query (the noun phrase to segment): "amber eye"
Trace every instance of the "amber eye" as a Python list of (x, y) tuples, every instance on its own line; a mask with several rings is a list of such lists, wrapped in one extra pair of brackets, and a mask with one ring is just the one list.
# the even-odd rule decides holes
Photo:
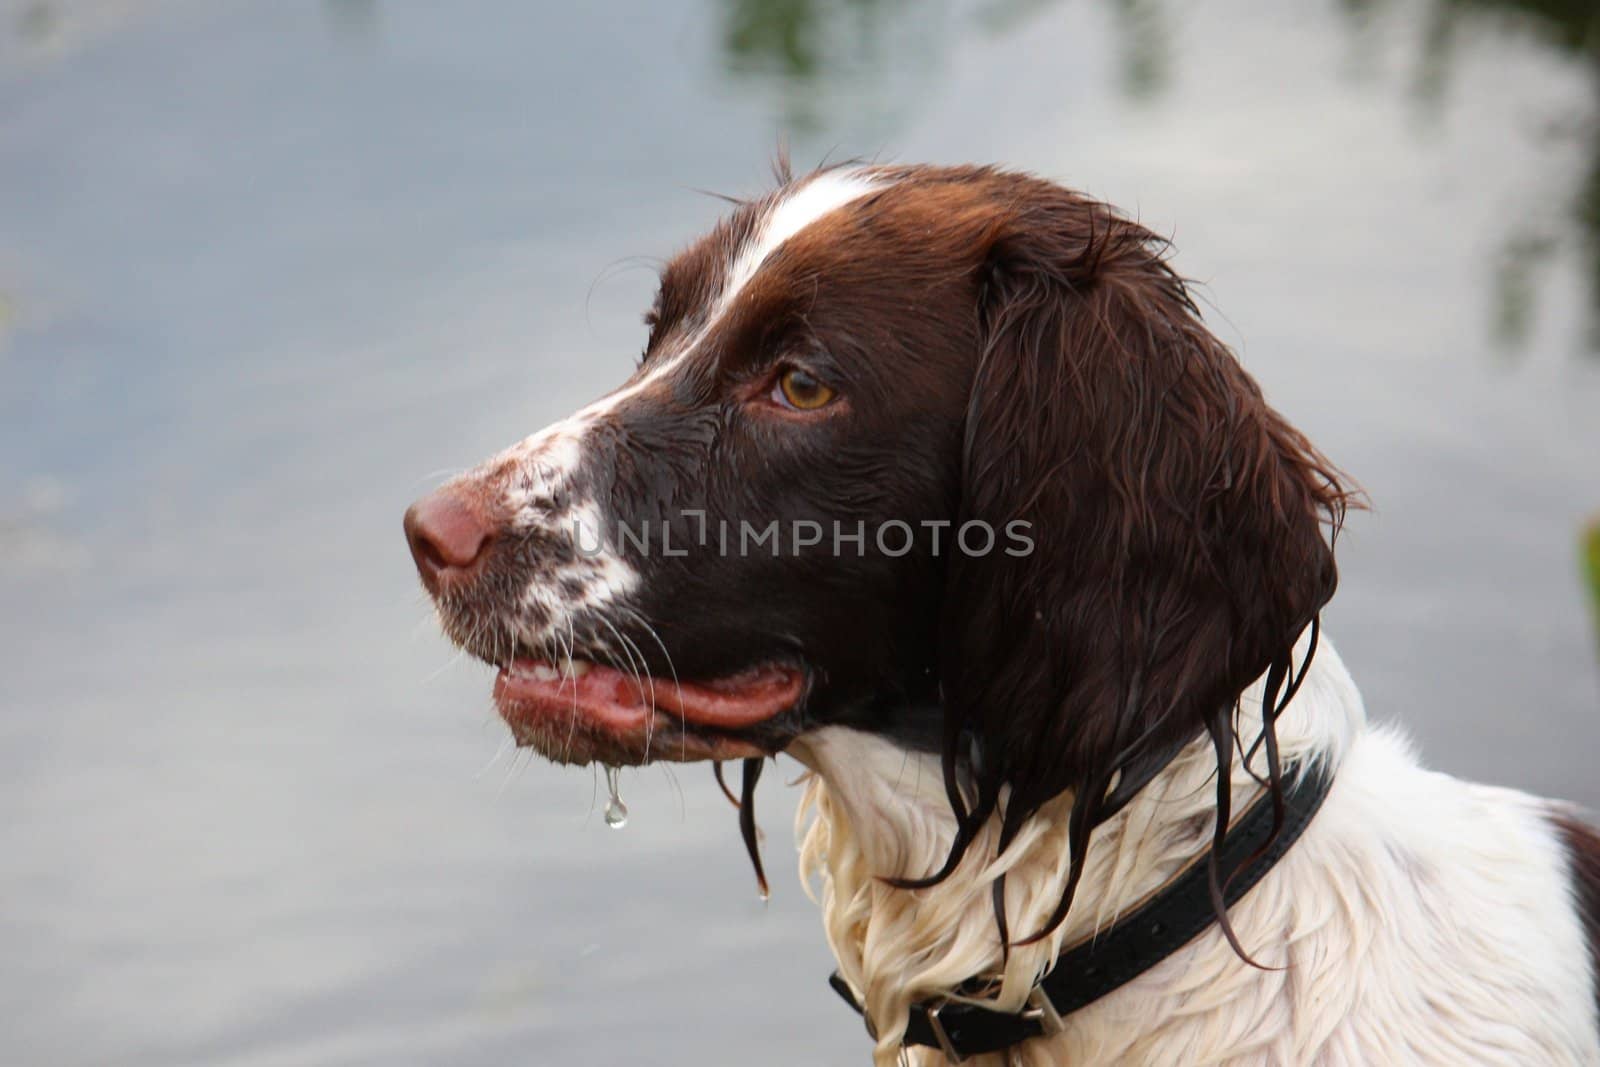
[(782, 406), (801, 411), (816, 410), (830, 403), (835, 397), (835, 391), (801, 368), (790, 368), (782, 374), (773, 390), (772, 400)]

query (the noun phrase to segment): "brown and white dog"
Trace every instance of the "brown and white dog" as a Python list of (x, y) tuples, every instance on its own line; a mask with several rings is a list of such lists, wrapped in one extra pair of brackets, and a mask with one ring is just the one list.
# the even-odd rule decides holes
[(1367, 726), (1359, 694), (1315, 622), (1336, 588), (1332, 540), (1350, 498), (1338, 472), (1280, 416), (1204, 324), (1158, 238), (1101, 203), (1032, 177), (993, 169), (851, 166), (811, 173), (736, 211), (665, 267), (638, 371), (617, 391), (450, 482), (407, 512), (407, 538), (447, 635), (498, 670), (494, 699), (518, 742), (562, 762), (757, 759), (785, 751), (809, 767), (801, 867), (816, 888), (841, 975), (874, 1026), (876, 1064), (943, 1062), (942, 1052), (901, 1047), (913, 1005), (959, 994), (1017, 1012), (1063, 950), (1103, 930), (1213, 847), (1228, 819), (1296, 771), (1328, 775), (1332, 785), (1308, 829), (1227, 915), (1138, 977), (1065, 1017), (1063, 1027), (983, 1060), (1037, 1064), (1600, 1064), (1594, 951), (1600, 947), (1600, 839), (1564, 805), (1424, 771), (1397, 735)]

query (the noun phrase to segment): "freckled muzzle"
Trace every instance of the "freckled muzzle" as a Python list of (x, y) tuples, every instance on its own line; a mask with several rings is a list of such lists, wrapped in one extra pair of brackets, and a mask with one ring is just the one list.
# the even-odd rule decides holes
[[(404, 527), (414, 561), (447, 635), (468, 652), (499, 669), (493, 687), (494, 704), (518, 742), (560, 762), (634, 764), (656, 760), (732, 759), (759, 756), (781, 749), (793, 734), (784, 721), (805, 695), (808, 677), (800, 666), (775, 661), (704, 679), (678, 677), (659, 635), (629, 596), (642, 579), (630, 563), (608, 550), (576, 550), (588, 531), (597, 536), (604, 510), (573, 476), (560, 477), (536, 448), (524, 444), (513, 450), (520, 462), (493, 461), (420, 500), (406, 512)], [(659, 648), (665, 662), (652, 664), (644, 651)], [(569, 434), (553, 438), (570, 448)]]

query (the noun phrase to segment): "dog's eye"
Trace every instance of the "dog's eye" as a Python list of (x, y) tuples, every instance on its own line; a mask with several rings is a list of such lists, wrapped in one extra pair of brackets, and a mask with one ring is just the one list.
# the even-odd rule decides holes
[(816, 410), (830, 403), (836, 396), (835, 390), (820, 381), (805, 370), (798, 368), (790, 368), (781, 375), (773, 389), (772, 400), (779, 405), (801, 411)]

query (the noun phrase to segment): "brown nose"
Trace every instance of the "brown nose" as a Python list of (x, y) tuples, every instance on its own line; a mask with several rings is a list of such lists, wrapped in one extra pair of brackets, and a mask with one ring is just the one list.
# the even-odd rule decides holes
[(447, 584), (465, 579), (477, 569), (493, 536), (494, 530), (484, 510), (469, 496), (457, 489), (446, 487), (414, 503), (405, 514), (404, 527), (409, 546), (424, 585), (430, 593), (436, 594)]

